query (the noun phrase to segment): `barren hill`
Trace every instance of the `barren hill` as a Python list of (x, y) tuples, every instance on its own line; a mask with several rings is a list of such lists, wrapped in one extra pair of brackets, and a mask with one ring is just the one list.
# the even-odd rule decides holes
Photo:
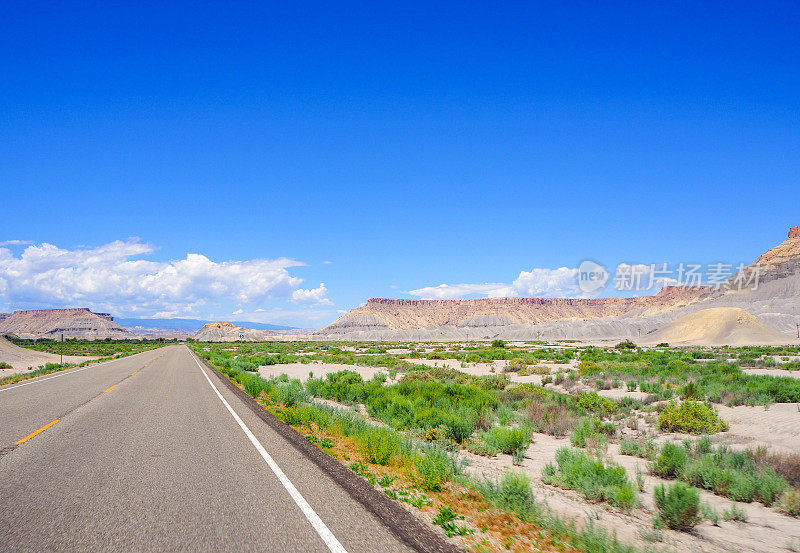
[(262, 331), (237, 326), (229, 322), (213, 322), (205, 324), (195, 335), (194, 339), (198, 341), (221, 342), (240, 341), (240, 333), (244, 333), (243, 341), (261, 341), (267, 339), (267, 334)]
[(115, 322), (110, 314), (102, 313), (94, 313), (86, 308), (70, 308), (68, 309), (31, 310), (18, 310), (0, 320), (0, 334), (12, 334), (22, 338), (49, 338), (58, 339), (63, 332), (64, 338), (102, 339), (109, 338), (125, 339), (135, 337), (130, 332)]
[(719, 307), (698, 311), (677, 319), (663, 328), (648, 335), (645, 340), (654, 344), (664, 342), (674, 345), (728, 345), (732, 346), (785, 344), (790, 342), (791, 338), (764, 324), (755, 317), (742, 309)]
[(785, 241), (761, 255), (751, 268), (759, 265), (758, 288), (733, 286), (736, 277), (730, 278), (731, 287), (716, 289), (705, 287), (667, 287), (654, 296), (592, 299), (500, 298), (464, 300), (421, 300), (372, 298), (363, 306), (351, 311), (315, 334), (320, 338), (350, 340), (480, 340), (498, 338), (517, 340), (543, 339), (548, 340), (568, 339), (589, 340), (642, 339), (678, 318), (704, 309), (726, 307), (741, 309), (754, 316), (758, 320), (782, 333), (793, 331), (800, 320), (800, 227), (793, 227)]

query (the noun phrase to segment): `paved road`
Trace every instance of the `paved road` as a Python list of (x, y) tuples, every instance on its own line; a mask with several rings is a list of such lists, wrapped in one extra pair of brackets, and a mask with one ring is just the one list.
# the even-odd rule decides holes
[[(26, 381), (22, 385), (0, 387), (0, 549), (5, 553), (19, 551), (177, 551), (341, 552), (412, 551), (364, 506), (266, 424), (183, 345), (161, 348), (80, 371), (74, 370)], [(56, 423), (23, 442), (15, 444), (57, 419)]]

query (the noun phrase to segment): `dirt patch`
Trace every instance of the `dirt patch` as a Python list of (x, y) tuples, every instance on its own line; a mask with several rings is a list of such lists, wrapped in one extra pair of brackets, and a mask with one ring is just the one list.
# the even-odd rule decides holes
[[(0, 336), (0, 362), (7, 363), (13, 367), (10, 369), (0, 369), (0, 377), (8, 376), (14, 374), (26, 372), (30, 369), (39, 367), (48, 363), (59, 363), (61, 359), (59, 355), (27, 349), (15, 345), (4, 338)], [(66, 363), (73, 363), (77, 364), (85, 361), (97, 359), (99, 357), (83, 356), (69, 356), (65, 355), (62, 360)]]

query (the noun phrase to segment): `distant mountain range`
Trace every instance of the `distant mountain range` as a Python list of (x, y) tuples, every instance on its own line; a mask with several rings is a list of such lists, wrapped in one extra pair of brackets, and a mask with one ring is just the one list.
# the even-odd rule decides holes
[[(138, 318), (115, 318), (114, 320), (121, 326), (129, 328), (133, 328), (137, 327), (151, 329), (188, 332), (193, 333), (199, 330), (205, 325), (214, 321), (183, 318), (157, 319)], [(240, 321), (230, 321), (233, 325), (258, 330), (294, 330), (295, 327), (276, 325), (267, 323), (263, 323)]]

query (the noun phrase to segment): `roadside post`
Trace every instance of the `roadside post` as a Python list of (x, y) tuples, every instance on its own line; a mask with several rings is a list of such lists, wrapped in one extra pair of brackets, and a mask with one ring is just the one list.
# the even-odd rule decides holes
[(63, 365), (63, 347), (64, 335), (65, 334), (61, 333), (60, 340), (60, 365)]
[(240, 355), (244, 354), (243, 353), (243, 341), (245, 337), (245, 333), (244, 331), (240, 331), (239, 333), (240, 345)]

